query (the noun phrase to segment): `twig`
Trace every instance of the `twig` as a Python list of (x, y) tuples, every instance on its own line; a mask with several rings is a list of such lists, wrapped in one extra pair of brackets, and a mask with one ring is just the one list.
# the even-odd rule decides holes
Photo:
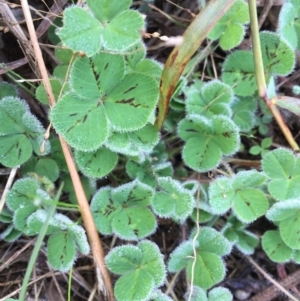
[[(70, 148), (64, 139), (60, 135), (59, 138), (66, 161), (70, 174), (80, 209), (90, 243), (96, 267), (96, 273), (98, 281), (98, 287), (105, 297), (105, 299), (112, 301), (114, 300), (112, 286), (109, 274), (104, 263), (104, 253), (96, 227), (93, 220), (88, 201), (87, 199), (81, 182), (76, 167)], [(55, 100), (50, 83), (39, 45), (28, 5), (27, 0), (21, 0), (22, 7), (31, 40), (37, 60), (49, 101), (51, 107), (55, 106)]]
[(199, 214), (200, 209), (199, 211), (200, 193), (200, 174), (198, 174), (198, 187), (196, 201), (196, 232), (194, 237), (192, 241), (193, 253), (193, 261), (191, 271), (191, 286), (189, 292), (188, 301), (190, 301), (192, 298), (193, 292), (195, 272), (195, 266), (197, 261), (197, 257), (196, 242), (198, 237), (200, 233)]
[(15, 177), (16, 173), (18, 169), (18, 167), (14, 168), (12, 168), (8, 179), (2, 195), (1, 197), (0, 204), (0, 213), (1, 213), (5, 204), (5, 202), (6, 196), (8, 192), (11, 187)]
[[(271, 287), (269, 287), (249, 300), (250, 301), (260, 301), (271, 300), (277, 296), (278, 294), (282, 293), (289, 297), (289, 298), (294, 301), (298, 301), (300, 300), (296, 298), (288, 291), (284, 287), (290, 288), (296, 285), (300, 282), (300, 270), (298, 270), (294, 273), (286, 278), (282, 281), (278, 282), (276, 281), (261, 268), (251, 257), (247, 256), (245, 256), (248, 260), (267, 280), (273, 284), (275, 285)], [(277, 288), (278, 290), (275, 289)]]

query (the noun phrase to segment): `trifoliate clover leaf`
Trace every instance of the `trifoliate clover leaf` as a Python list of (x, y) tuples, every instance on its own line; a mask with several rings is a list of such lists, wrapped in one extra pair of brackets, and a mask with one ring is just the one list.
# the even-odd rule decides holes
[(231, 103), (231, 107), (233, 114), (232, 119), (242, 132), (248, 132), (254, 127), (255, 121), (255, 113), (257, 106), (257, 101), (255, 98), (251, 97), (242, 97), (238, 98), (235, 98), (232, 104)]
[(75, 243), (70, 232), (66, 231), (61, 231), (51, 235), (48, 240), (47, 246), (47, 250), (48, 260), (51, 267), (57, 270), (64, 272), (68, 271), (73, 265), (76, 258), (76, 252)]
[(278, 20), (278, 26), (277, 31), (294, 49), (296, 48), (300, 49), (300, 35), (299, 31), (300, 25), (299, 19), (300, 13), (300, 9), (299, 2), (294, 0), (289, 0), (284, 2), (280, 11), (279, 17)]
[(17, 90), (15, 86), (6, 82), (1, 82), (0, 85), (0, 100), (5, 97), (17, 97), (18, 95)]
[(293, 251), (293, 249), (292, 249), (285, 244), (280, 235), (278, 231), (272, 230), (273, 231), (269, 231), (265, 232), (262, 238), (262, 247), (270, 259), (274, 262), (282, 263), (287, 261), (291, 258)]
[(192, 212), (194, 205), (194, 199), (191, 194), (188, 190), (183, 188), (180, 182), (176, 181), (169, 177), (161, 177), (156, 180), (160, 189), (155, 195), (152, 201), (152, 207), (155, 213), (160, 216), (165, 217), (170, 217), (176, 220), (184, 221)]
[(249, 51), (241, 50), (240, 51), (236, 51), (227, 56), (226, 60), (223, 64), (223, 68), (222, 77), (223, 82), (231, 86), (237, 96), (249, 96), (253, 94), (257, 89), (253, 54)]
[(153, 196), (153, 192), (152, 188), (138, 181), (136, 181), (122, 185), (115, 189), (107, 187), (100, 189), (94, 196), (91, 203), (91, 209), (98, 231), (104, 234), (112, 234), (113, 232), (121, 238), (129, 240), (136, 240), (147, 236), (154, 232), (156, 227), (156, 221), (152, 212), (148, 208), (151, 202)]
[(295, 56), (294, 51), (290, 45), (279, 35), (275, 33), (271, 32), (261, 32), (260, 35), (262, 53), (262, 57), (264, 64), (264, 70), (266, 75), (278, 75), (285, 76), (292, 72), (295, 62)]
[(13, 186), (8, 193), (6, 199), (6, 204), (10, 210), (15, 211), (21, 208), (34, 205), (38, 210), (38, 207), (42, 205), (47, 206), (51, 200), (50, 196), (43, 190), (40, 187), (39, 183), (35, 180), (31, 178), (23, 178), (15, 182)]
[(224, 115), (230, 118), (232, 113), (230, 108), (230, 104), (233, 98), (233, 92), (230, 86), (227, 85), (218, 80), (214, 80), (209, 82), (202, 87), (200, 91), (196, 89), (189, 89), (186, 95), (187, 99), (186, 106), (188, 114), (196, 114), (204, 116), (210, 118), (215, 115)]
[(291, 151), (287, 149), (280, 148), (273, 151), (267, 153), (264, 157), (262, 161), (262, 167), (263, 171), (267, 174), (270, 179), (270, 181), (268, 185), (268, 189), (271, 195), (276, 199), (281, 201), (298, 197), (300, 193), (300, 188), (299, 184), (300, 176), (300, 157), (295, 157)]
[(208, 37), (213, 40), (220, 39), (220, 47), (224, 50), (228, 50), (233, 48), (239, 45), (244, 37), (245, 31), (244, 24), (249, 23), (250, 17), (249, 18), (248, 4), (241, 0), (237, 0), (234, 4), (230, 9), (217, 23), (209, 34)]
[(126, 172), (132, 180), (133, 179), (137, 179), (142, 182), (152, 187), (156, 187), (156, 181), (157, 177), (163, 177), (172, 176), (173, 172), (173, 170), (172, 166), (170, 162), (167, 162), (159, 164), (155, 164), (156, 162), (151, 161), (147, 159), (142, 163), (138, 163), (131, 160), (128, 160), (126, 164)]
[[(76, 52), (81, 51), (85, 52), (88, 57), (91, 57), (99, 51), (102, 46), (106, 49), (117, 52), (124, 51), (139, 41), (140, 39), (141, 32), (144, 26), (144, 21), (142, 17), (137, 11), (129, 10), (119, 11), (125, 7), (121, 4), (119, 4), (114, 8), (102, 12), (99, 3), (91, 0), (90, 4), (95, 12), (95, 17), (84, 9), (76, 6), (70, 7), (64, 10), (64, 26), (59, 30), (58, 35), (64, 45)], [(109, 20), (99, 20), (98, 17), (105, 18), (113, 18)], [(75, 31), (77, 35), (73, 35)]]
[(228, 219), (228, 220), (225, 227), (223, 228), (222, 233), (230, 242), (236, 246), (238, 250), (240, 250), (243, 254), (250, 255), (254, 253), (255, 249), (258, 245), (259, 241), (258, 237), (252, 233), (246, 230), (245, 231), (246, 224), (242, 223), (233, 216)]
[(97, 0), (87, 0), (87, 4), (97, 19), (98, 19), (102, 22), (106, 22), (109, 21), (124, 10), (130, 9), (129, 8), (131, 4), (131, 0), (117, 1), (119, 0), (105, 0), (100, 2)]
[(154, 289), (163, 284), (165, 277), (165, 269), (162, 256), (157, 246), (149, 241), (145, 240), (140, 242), (137, 246), (127, 245), (114, 248), (106, 257), (105, 259), (108, 269), (115, 273), (122, 275), (117, 281), (114, 290), (117, 301), (141, 301), (148, 300), (153, 290)]
[(300, 204), (298, 199), (294, 199), (281, 202), (275, 203), (266, 214), (266, 217), (279, 225), (279, 229), (280, 235), (285, 244), (289, 247), (293, 249), (300, 250), (300, 234), (299, 230), (300, 224)]
[(110, 150), (106, 148), (100, 148), (93, 152), (88, 152), (76, 151), (75, 155), (75, 159), (77, 163), (79, 168), (86, 176), (94, 178), (101, 178), (105, 176), (111, 172), (115, 167), (118, 161), (118, 155)]
[(238, 173), (235, 178), (230, 179), (223, 177), (217, 179), (210, 185), (209, 189), (210, 203), (213, 213), (218, 214), (223, 214), (232, 207), (233, 210), (238, 219), (246, 223), (252, 222), (261, 216), (265, 214), (269, 206), (268, 201), (264, 193), (255, 187), (260, 185), (265, 182), (266, 178), (264, 175), (255, 171), (244, 171)]
[[(224, 256), (230, 253), (231, 249), (231, 245), (228, 240), (224, 238), (224, 236), (212, 228), (202, 227), (196, 241), (196, 258), (194, 258), (192, 239), (196, 234), (195, 230), (192, 232), (190, 240), (186, 242), (173, 251), (170, 256), (170, 260), (168, 266), (169, 271), (174, 272), (178, 271), (185, 267), (187, 268), (187, 274), (189, 279), (191, 279), (192, 273), (192, 269), (194, 274), (194, 284), (204, 289), (208, 289), (222, 280), (225, 275), (225, 268), (221, 256)], [(196, 265), (192, 264), (196, 259)]]
[[(93, 151), (100, 147), (108, 137), (108, 122), (113, 130), (122, 131), (133, 131), (138, 130), (145, 126), (155, 107), (158, 97), (158, 86), (154, 79), (146, 75), (137, 73), (131, 73), (124, 76), (124, 60), (120, 55), (104, 54), (102, 53), (90, 59), (86, 58), (79, 58), (75, 61), (70, 73), (72, 90), (77, 94), (75, 95), (70, 93), (63, 96), (51, 112), (51, 119), (56, 130), (63, 135), (69, 144), (77, 149), (84, 151)], [(149, 130), (148, 126), (144, 131)], [(84, 77), (81, 73), (85, 73)], [(149, 136), (149, 132), (145, 133)]]
[(31, 114), (26, 103), (17, 98), (11, 97), (5, 97), (0, 102), (0, 117), (1, 121), (0, 136), (0, 163), (8, 167), (15, 167), (27, 161), (30, 157), (33, 151), (39, 155), (43, 155), (48, 153), (50, 149), (50, 145), (47, 141), (45, 145), (45, 150), (43, 154), (40, 151), (40, 146), (42, 145), (44, 133), (44, 129), (36, 117)]
[(218, 166), (222, 158), (222, 155), (230, 155), (236, 152), (239, 146), (239, 136), (238, 129), (234, 123), (228, 118), (224, 116), (214, 116), (209, 119), (196, 115), (192, 115), (181, 121), (178, 127), (178, 134), (186, 142), (182, 153), (184, 162), (191, 168), (197, 171), (202, 172), (208, 171)]

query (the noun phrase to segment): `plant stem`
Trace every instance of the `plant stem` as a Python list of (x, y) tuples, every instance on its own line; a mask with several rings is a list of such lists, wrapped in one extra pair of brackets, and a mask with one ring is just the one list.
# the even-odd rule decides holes
[[(113, 301), (114, 300), (111, 280), (104, 262), (104, 252), (100, 240), (91, 212), (80, 178), (78, 174), (71, 150), (63, 138), (59, 134), (59, 138), (71, 177), (75, 192), (90, 243), (96, 268), (96, 272), (98, 283), (98, 287), (104, 296), (105, 300)], [(34, 52), (43, 81), (48, 97), (50, 106), (51, 109), (55, 104), (55, 100), (48, 76), (47, 70), (44, 62), (37, 38), (31, 15), (27, 0), (21, 0), (22, 7), (27, 26)]]
[(19, 298), (19, 301), (24, 301), (28, 286), (28, 285), (33, 268), (35, 265), (37, 257), (41, 247), (48, 228), (49, 223), (55, 212), (56, 208), (56, 204), (60, 197), (62, 192), (63, 184), (59, 187), (59, 188), (57, 192), (52, 205), (50, 206), (47, 217), (41, 229), (32, 252), (31, 255), (25, 275), (23, 280), (22, 287)]
[(299, 150), (299, 147), (293, 137), (289, 129), (285, 123), (280, 112), (274, 102), (269, 99), (267, 95), (267, 88), (264, 70), (261, 49), (259, 34), (259, 28), (258, 24), (256, 4), (256, 0), (249, 0), (249, 7), (251, 30), (251, 36), (253, 45), (253, 49), (255, 69), (256, 78), (257, 82), (258, 92), (259, 95), (266, 104), (270, 110), (274, 117), (277, 123), (286, 139), (293, 150)]

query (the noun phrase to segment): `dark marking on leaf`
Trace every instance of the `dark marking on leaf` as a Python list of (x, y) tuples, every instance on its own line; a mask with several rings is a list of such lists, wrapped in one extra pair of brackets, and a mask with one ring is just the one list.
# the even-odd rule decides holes
[(222, 135), (227, 138), (228, 138), (232, 137), (229, 135), (232, 133), (228, 132), (223, 132)]
[(124, 94), (125, 94), (137, 88), (138, 84), (135, 85), (137, 86), (134, 86), (125, 91)]
[(71, 116), (69, 117), (75, 116), (79, 113), (73, 113), (68, 115)]
[(87, 119), (88, 115), (85, 115), (83, 119), (83, 124)]
[(107, 62), (104, 68), (105, 71), (107, 69), (109, 64)]

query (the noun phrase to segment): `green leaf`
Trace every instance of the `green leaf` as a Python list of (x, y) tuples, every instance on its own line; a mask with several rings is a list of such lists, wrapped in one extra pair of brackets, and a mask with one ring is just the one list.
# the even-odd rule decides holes
[(15, 229), (13, 224), (12, 224), (8, 226), (4, 231), (0, 233), (0, 239), (2, 239), (6, 241), (7, 242), (13, 242), (17, 240), (22, 234), (22, 231)]
[(63, 272), (67, 272), (73, 265), (76, 258), (75, 242), (74, 241), (71, 234), (69, 232), (65, 232), (61, 231), (62, 232), (55, 233), (50, 236), (48, 240), (47, 246), (48, 254), (47, 252), (48, 257), (48, 261), (52, 268), (59, 270)]
[(271, 179), (269, 183), (268, 188), (270, 193), (275, 199), (282, 200), (290, 199), (298, 197), (300, 193), (300, 188), (298, 184), (300, 179), (299, 170), (300, 172), (300, 158), (296, 158), (291, 151), (283, 148), (279, 148), (275, 150), (266, 154), (262, 161), (262, 169)]
[(127, 10), (122, 12), (112, 19), (110, 23), (104, 28), (103, 35), (103, 47), (108, 50), (115, 51), (123, 52), (127, 49), (135, 44), (139, 41), (141, 37), (141, 33), (144, 27), (144, 21), (142, 16), (136, 11), (131, 10)]
[(181, 138), (186, 141), (182, 154), (185, 164), (195, 170), (201, 172), (208, 171), (216, 167), (221, 162), (222, 154), (226, 155), (230, 155), (237, 151), (239, 144), (239, 134), (236, 125), (228, 118), (224, 116), (214, 116), (209, 120), (203, 117), (196, 115), (191, 115), (190, 117), (185, 119), (179, 123), (178, 129), (178, 133)]
[(248, 223), (255, 220), (259, 217), (265, 214), (269, 206), (268, 201), (264, 193), (254, 187), (258, 186), (264, 183), (266, 179), (264, 175), (255, 171), (245, 171), (237, 174), (235, 178), (231, 179), (223, 178), (219, 178), (209, 186), (210, 202), (212, 210), (215, 214), (223, 214), (232, 206), (237, 218), (244, 222)]
[(231, 107), (233, 114), (232, 118), (235, 123), (240, 129), (240, 131), (247, 132), (248, 132), (254, 127), (255, 119), (255, 114), (254, 116), (257, 106), (257, 101), (255, 98), (251, 97), (243, 97), (238, 98), (235, 98), (233, 103), (232, 103)]
[(243, 25), (249, 23), (250, 18), (249, 17), (248, 6), (243, 0), (238, 0), (233, 4), (226, 14), (222, 17), (209, 34), (208, 37), (213, 40), (220, 38), (220, 45), (223, 50), (228, 50), (238, 46), (241, 42), (245, 34), (245, 30)]
[[(196, 241), (195, 248), (196, 246), (196, 263), (194, 267), (194, 283), (204, 289), (207, 289), (219, 282), (225, 277), (225, 268), (221, 257), (230, 253), (231, 249), (231, 245), (227, 239), (221, 234), (212, 228), (202, 227)], [(193, 267), (194, 255), (192, 240), (197, 231), (193, 231), (189, 240), (177, 247), (171, 254), (168, 266), (168, 270), (172, 272), (178, 271), (185, 267), (187, 268), (187, 274), (189, 279), (191, 279), (192, 267)]]
[(55, 161), (51, 159), (45, 158), (46, 159), (42, 159), (38, 160), (37, 164), (35, 165), (34, 172), (41, 176), (43, 176), (47, 177), (50, 181), (54, 182), (58, 179), (59, 175), (59, 169)]
[(227, 56), (227, 57), (223, 65), (222, 81), (232, 87), (236, 95), (241, 96), (249, 96), (253, 94), (257, 89), (253, 54), (249, 51), (240, 50), (234, 52)]
[(232, 301), (233, 299), (233, 297), (229, 289), (222, 287), (217, 287), (208, 292), (208, 301)]
[(162, 286), (165, 280), (166, 274), (164, 263), (163, 256), (160, 252), (159, 248), (156, 244), (152, 242), (147, 240), (142, 240), (138, 245), (143, 254), (143, 256), (141, 264), (142, 268), (153, 278), (155, 286)]
[[(189, 288), (189, 289), (185, 295), (185, 300), (194, 301), (208, 301), (205, 290), (204, 290), (198, 286), (193, 286)], [(190, 297), (190, 291), (192, 288), (192, 293)]]
[(249, 150), (249, 153), (253, 155), (259, 155), (261, 153), (262, 149), (259, 145), (254, 145), (256, 146), (252, 146)]
[(18, 93), (17, 94), (17, 90), (15, 86), (6, 82), (1, 82), (0, 85), (0, 100), (5, 97), (17, 97)]
[(70, 79), (71, 87), (78, 96), (84, 99), (97, 99), (102, 98), (103, 102), (106, 98), (106, 95), (124, 78), (124, 60), (121, 55), (117, 55), (105, 53), (101, 53), (96, 55), (89, 59), (86, 57), (75, 60), (70, 73)]
[(163, 284), (165, 277), (165, 270), (162, 256), (157, 246), (153, 243), (149, 241), (141, 241), (137, 246), (127, 245), (116, 247), (106, 256), (105, 260), (108, 267), (111, 271), (120, 274), (125, 274), (117, 280), (114, 290), (118, 301), (137, 300), (147, 300), (154, 288)]
[(141, 250), (136, 246), (130, 245), (124, 245), (122, 246), (116, 247), (112, 250), (111, 250), (107, 256), (106, 255), (105, 261), (109, 270), (114, 273), (120, 275), (125, 274), (138, 268), (141, 264), (143, 255)]
[[(199, 286), (204, 289), (208, 289), (219, 282), (222, 281), (225, 276), (225, 269), (224, 264), (220, 257), (212, 253), (203, 251), (204, 252), (197, 253), (196, 259), (196, 263), (194, 267), (194, 273), (195, 277), (194, 280), (194, 284)], [(189, 279), (191, 279), (192, 272), (193, 266), (193, 262), (194, 261), (190, 260), (187, 267), (187, 274)]]
[(235, 195), (235, 191), (233, 187), (232, 186), (232, 180), (225, 177), (220, 177), (210, 184), (209, 189), (209, 200), (212, 210), (214, 214), (221, 215), (223, 214), (230, 209), (233, 203)]
[(188, 114), (198, 114), (210, 118), (215, 115), (221, 114), (230, 117), (232, 113), (229, 106), (233, 98), (233, 92), (230, 86), (227, 85), (217, 80), (206, 83), (199, 92), (197, 89), (189, 89), (189, 92), (185, 94), (187, 98), (186, 105)]
[[(231, 250), (232, 246), (226, 238), (220, 233), (214, 229), (209, 227), (202, 227), (199, 235), (197, 238), (198, 246), (195, 248), (201, 252), (209, 252), (215, 254), (219, 256), (224, 256), (229, 254)], [(191, 234), (190, 239), (193, 239), (196, 234), (196, 230), (194, 230)]]
[(154, 283), (153, 279), (147, 272), (142, 269), (137, 269), (132, 272), (122, 276), (117, 281), (115, 285), (114, 290), (117, 301), (143, 301), (148, 299), (154, 287)]
[(156, 227), (156, 221), (151, 211), (147, 208), (150, 204), (153, 194), (152, 189), (148, 186), (137, 181), (136, 181), (122, 185), (115, 189), (111, 189), (107, 187), (100, 189), (93, 198), (91, 204), (91, 209), (98, 231), (104, 234), (111, 234), (112, 232), (124, 239), (135, 240), (145, 237), (153, 233)]
[[(64, 45), (76, 52), (82, 51), (85, 52), (88, 57), (92, 56), (98, 52), (100, 48), (100, 36), (103, 31), (103, 25), (84, 9), (76, 6), (65, 8), (64, 13), (64, 18), (63, 20), (64, 26), (59, 30), (58, 35)], [(76, 35), (73, 33), (76, 32)]]
[(151, 294), (151, 295), (149, 299), (149, 300), (154, 301), (172, 301), (172, 299), (167, 295), (163, 293), (159, 290), (154, 290)]
[(6, 198), (6, 204), (10, 210), (15, 211), (21, 208), (34, 205), (37, 207), (44, 203), (44, 204), (48, 204), (51, 200), (50, 196), (43, 190), (40, 187), (39, 183), (35, 180), (31, 178), (23, 178), (16, 181), (13, 186), (9, 191)]
[(268, 76), (268, 74), (285, 76), (292, 72), (294, 68), (295, 60), (295, 56), (294, 51), (288, 43), (282, 38), (278, 34), (271, 32), (261, 32), (260, 35), (262, 53), (262, 57), (264, 64), (265, 72)]
[[(75, 52), (82, 51), (89, 57), (94, 55), (103, 47), (108, 50), (117, 52), (124, 51), (139, 41), (144, 25), (144, 21), (142, 17), (137, 11), (129, 10), (120, 11), (127, 7), (128, 7), (128, 0), (121, 4), (114, 6), (113, 3), (102, 2), (100, 7), (98, 2), (92, 0), (87, 4), (91, 6), (92, 11), (95, 11), (95, 18), (84, 9), (76, 6), (70, 7), (64, 10), (64, 26), (58, 33), (59, 36), (63, 44)], [(108, 21), (107, 18), (113, 18)], [(101, 8), (105, 6), (105, 10)], [(75, 31), (77, 35), (73, 35)]]
[(76, 151), (75, 158), (79, 168), (86, 176), (96, 178), (102, 178), (108, 174), (114, 169), (117, 164), (118, 160), (118, 155), (106, 148), (100, 148), (96, 151), (92, 152), (88, 152)]
[(35, 205), (31, 204), (33, 205), (28, 205), (24, 207), (18, 208), (14, 213), (14, 220), (13, 218), (14, 224), (16, 229), (23, 232), (26, 229), (27, 225), (27, 218), (37, 209)]
[(121, 1), (115, 0), (104, 0), (100, 2), (97, 0), (87, 0), (87, 4), (97, 19), (98, 19), (102, 22), (110, 21), (112, 19), (118, 14), (124, 10), (128, 9), (131, 3), (131, 0), (125, 0)]
[(298, 16), (296, 7), (290, 1), (286, 1), (282, 6), (281, 10), (279, 15), (277, 32), (289, 42), (291, 46), (295, 49), (297, 46), (299, 42), (299, 34), (297, 31)]
[(161, 190), (156, 193), (152, 201), (152, 207), (155, 213), (160, 216), (165, 217), (171, 217), (182, 221), (186, 219), (192, 212), (194, 205), (194, 200), (192, 196), (188, 190), (184, 189), (178, 181), (174, 180), (170, 177), (161, 177), (156, 180)]
[(269, 231), (265, 232), (262, 238), (262, 247), (270, 259), (274, 262), (282, 263), (287, 261), (291, 258), (293, 251), (291, 248), (286, 245), (280, 236), (279, 232), (277, 231), (271, 230), (273, 231)]
[[(70, 90), (69, 85), (70, 84), (67, 84), (63, 85), (63, 83), (61, 79), (55, 78), (49, 78), (51, 86), (54, 96), (55, 100), (58, 101), (59, 96), (62, 95)], [(37, 99), (42, 103), (46, 105), (50, 104), (49, 103), (48, 97), (43, 83), (36, 89), (36, 93), (35, 94)]]
[(279, 225), (280, 235), (285, 244), (291, 248), (294, 249), (300, 250), (300, 234), (299, 230), (300, 224), (300, 211), (298, 210), (296, 211), (295, 211), (293, 216), (292, 216), (288, 219), (281, 221)]
[(155, 165), (156, 162), (152, 162), (148, 159), (147, 159), (142, 163), (138, 163), (131, 160), (127, 160), (126, 165), (126, 172), (132, 180), (133, 179), (137, 179), (142, 182), (152, 187), (156, 187), (156, 181), (157, 177), (163, 177), (172, 176), (173, 172), (172, 166), (170, 162), (167, 162)]
[[(30, 157), (33, 151), (42, 156), (39, 149), (43, 140), (44, 130), (41, 124), (36, 117), (32, 116), (30, 112), (27, 104), (19, 99), (12, 97), (5, 97), (0, 102), (0, 117), (2, 125), (0, 129), (0, 163), (8, 167), (15, 167), (27, 161)], [(49, 141), (45, 143), (45, 152), (42, 154), (47, 154), (50, 149)]]
[(290, 200), (287, 200), (283, 202), (279, 202), (274, 204), (268, 211), (266, 215), (266, 217), (274, 222), (279, 222), (283, 221), (287, 219), (292, 219), (294, 214), (300, 210), (300, 204), (298, 200), (299, 199), (294, 199)]
[(108, 126), (106, 116), (103, 107), (99, 101), (95, 100), (84, 101), (73, 94), (70, 93), (63, 96), (59, 102), (55, 106), (52, 110), (50, 115), (51, 121), (57, 132), (62, 135), (69, 144), (78, 150), (87, 151), (92, 151), (99, 148), (107, 138), (108, 134)]

